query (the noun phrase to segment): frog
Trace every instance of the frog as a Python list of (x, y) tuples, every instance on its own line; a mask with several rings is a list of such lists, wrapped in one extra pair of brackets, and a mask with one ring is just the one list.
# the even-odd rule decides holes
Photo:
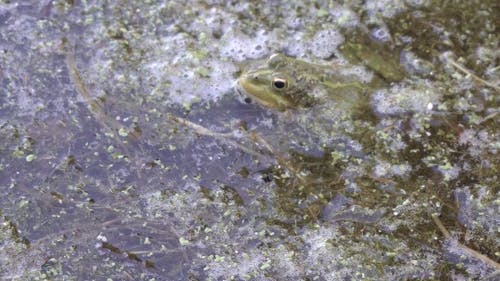
[(259, 104), (272, 109), (283, 111), (294, 108), (305, 108), (312, 107), (325, 94), (336, 92), (342, 94), (356, 94), (360, 92), (364, 92), (368, 89), (357, 79), (349, 75), (345, 75), (336, 70), (336, 66), (317, 64), (294, 58), (281, 53), (274, 53), (267, 60), (255, 62), (247, 68), (238, 79), (237, 83), (239, 90), (245, 94), (249, 99), (254, 100)]
[[(237, 81), (237, 90), (245, 95), (247, 102), (255, 101), (265, 107), (280, 111), (302, 108), (309, 108), (327, 99), (336, 101), (336, 106), (343, 108), (358, 108), (366, 106), (369, 101), (369, 94), (376, 88), (383, 84), (386, 76), (391, 82), (402, 79), (401, 70), (391, 64), (387, 63), (388, 67), (380, 67), (380, 63), (384, 59), (376, 59), (365, 60), (370, 64), (377, 63), (376, 67), (370, 68), (375, 71), (382, 70), (381, 77), (364, 77), (353, 71), (348, 70), (353, 67), (346, 63), (336, 61), (325, 64), (319, 64), (288, 56), (282, 53), (274, 53), (269, 58), (257, 61), (247, 66)], [(364, 57), (373, 57), (360, 46), (349, 46), (349, 50), (355, 50), (357, 54), (364, 52), (369, 54)], [(365, 72), (365, 76), (371, 76)], [(385, 74), (389, 72), (390, 76)]]

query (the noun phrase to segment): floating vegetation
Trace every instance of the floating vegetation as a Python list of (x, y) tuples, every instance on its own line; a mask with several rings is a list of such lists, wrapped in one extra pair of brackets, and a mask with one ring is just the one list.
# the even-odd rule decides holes
[[(2, 2), (0, 9), (0, 189), (0, 278), (8, 280), (212, 280), (497, 280), (499, 275), (498, 206), (500, 165), (498, 35), (498, 0), (479, 1), (367, 1), (321, 2), (288, 1), (284, 3), (233, 3), (162, 1), (85, 1)], [(253, 61), (269, 57), (273, 53), (283, 53), (292, 60), (327, 66), (362, 80), (363, 88), (363, 106), (360, 111), (339, 110), (339, 103), (326, 97), (279, 112), (248, 102), (234, 89), (235, 81)], [(318, 67), (314, 72), (302, 69), (298, 76), (342, 90), (344, 84), (326, 79)], [(283, 87), (290, 81), (279, 77), (274, 86)]]

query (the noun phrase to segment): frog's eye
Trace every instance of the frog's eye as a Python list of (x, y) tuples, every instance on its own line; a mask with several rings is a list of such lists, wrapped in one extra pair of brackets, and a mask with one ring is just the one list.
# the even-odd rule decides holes
[(287, 88), (288, 87), (288, 83), (286, 79), (280, 78), (274, 78), (272, 82), (273, 89), (274, 88), (278, 90), (282, 90)]

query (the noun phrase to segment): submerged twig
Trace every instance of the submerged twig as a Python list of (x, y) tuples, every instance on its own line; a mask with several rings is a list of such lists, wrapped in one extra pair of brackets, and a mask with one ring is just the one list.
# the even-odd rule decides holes
[(71, 80), (74, 85), (77, 92), (85, 101), (89, 107), (90, 111), (98, 122), (105, 128), (113, 133), (113, 135), (117, 140), (120, 144), (119, 137), (117, 131), (123, 126), (112, 119), (108, 118), (102, 106), (102, 104), (93, 99), (83, 80), (77, 67), (75, 59), (75, 55), (73, 51), (68, 51), (65, 58), (66, 66), (68, 70), (69, 74)]
[(167, 113), (167, 118), (171, 121), (173, 121), (186, 127), (192, 130), (197, 134), (212, 137), (239, 148), (240, 149), (249, 154), (258, 157), (264, 157), (265, 155), (242, 144), (235, 139), (233, 133), (223, 133), (215, 132), (207, 128), (181, 117), (179, 117), (169, 113)]
[(183, 125), (191, 129), (197, 133), (198, 134), (213, 137), (219, 139), (226, 139), (232, 137), (232, 133), (223, 133), (215, 132), (207, 128), (181, 117), (176, 116), (170, 113), (167, 113), (167, 118), (175, 122)]
[(307, 182), (307, 179), (302, 176), (298, 170), (291, 165), (289, 163), (284, 156), (277, 153), (267, 141), (263, 137), (258, 134), (250, 132), (244, 135), (245, 139), (264, 148), (268, 154), (261, 153), (242, 144), (242, 143), (235, 139), (233, 133), (223, 133), (215, 132), (207, 128), (183, 118), (167, 113), (167, 118), (177, 123), (192, 129), (195, 133), (206, 136), (213, 137), (224, 142), (239, 148), (240, 149), (249, 154), (258, 157), (268, 157), (269, 153), (272, 157), (272, 159), (293, 173), (297, 179), (299, 179), (302, 183)]
[(447, 58), (446, 61), (451, 65), (465, 74), (470, 76), (475, 80), (498, 91), (500, 91), (500, 87), (493, 84), (481, 78), (473, 73), (469, 70), (459, 64), (450, 58)]
[(494, 112), (488, 115), (481, 120), (480, 123), (482, 123), (490, 119), (491, 119), (495, 118), (499, 113), (500, 115), (500, 111), (495, 111), (497, 112)]
[(498, 271), (500, 270), (500, 264), (486, 256), (474, 250), (459, 242), (454, 238), (451, 235), (439, 219), (437, 214), (436, 214), (431, 215), (431, 216), (434, 222), (445, 238), (450, 240), (454, 240), (457, 244), (457, 246), (475, 258), (478, 259), (483, 262), (494, 268)]
[[(104, 128), (112, 133), (112, 136), (115, 141), (123, 150), (128, 157), (133, 157), (130, 152), (120, 139), (118, 132), (124, 126), (108, 116), (103, 108), (103, 105), (97, 101), (91, 96), (90, 92), (86, 86), (77, 67), (76, 63), (74, 50), (72, 49), (66, 51), (65, 61), (69, 74), (70, 79), (74, 86), (78, 94), (82, 97), (89, 107), (89, 109), (96, 121)], [(136, 169), (137, 176), (140, 177), (140, 169)], [(137, 137), (134, 132), (129, 132), (130, 135)]]

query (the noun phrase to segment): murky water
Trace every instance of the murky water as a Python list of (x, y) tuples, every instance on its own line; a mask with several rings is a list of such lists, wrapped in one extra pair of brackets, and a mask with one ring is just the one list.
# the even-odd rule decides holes
[[(447, 4), (431, 1), (367, 1), (356, 3), (227, 3), (223, 1), (193, 2), (79, 1), (0, 1), (0, 10), (0, 216), (0, 276), (6, 280), (448, 280), (494, 280), (498, 277), (499, 177), (499, 135), (498, 4), (494, 1), (461, 1)], [(361, 43), (381, 53), (389, 53), (406, 71), (403, 81), (388, 83), (371, 94), (371, 105), (366, 115), (337, 118), (335, 108), (326, 103), (313, 108), (280, 113), (246, 102), (232, 87), (246, 61), (278, 52), (327, 63), (336, 58), (370, 72), (378, 72), (366, 66), (366, 58), (348, 56), (342, 50), (345, 42)]]

